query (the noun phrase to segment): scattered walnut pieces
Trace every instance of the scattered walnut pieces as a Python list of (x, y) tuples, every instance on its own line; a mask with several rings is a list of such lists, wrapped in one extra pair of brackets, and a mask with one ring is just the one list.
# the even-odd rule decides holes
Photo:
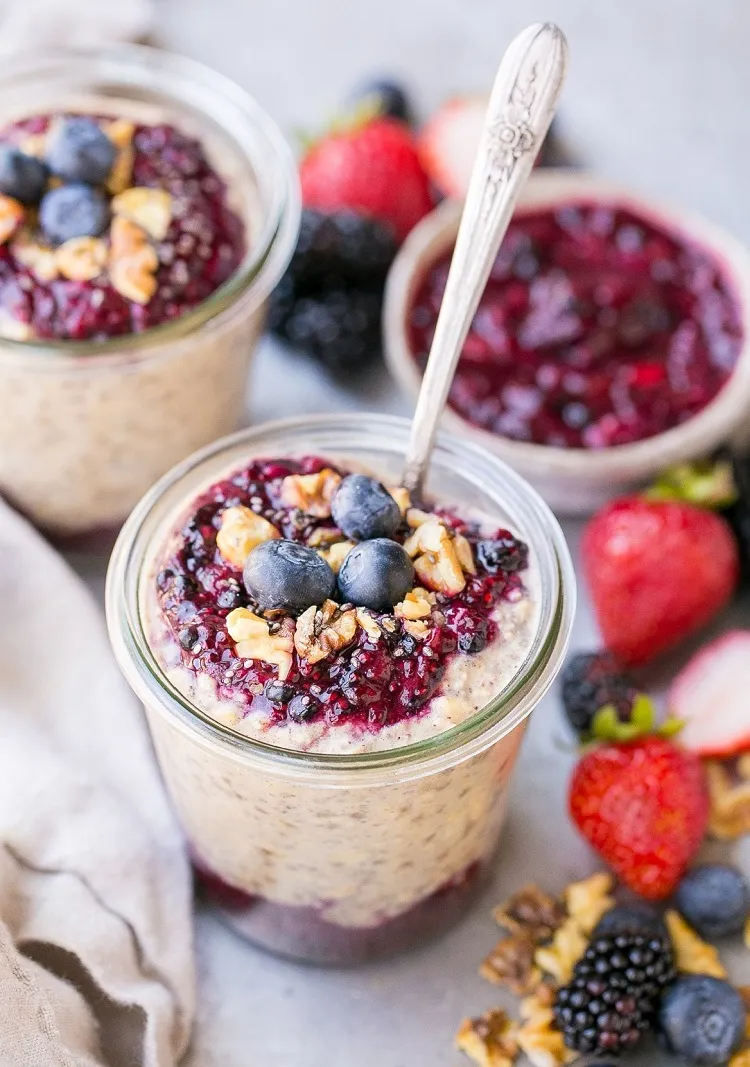
[(107, 191), (114, 195), (120, 194), (130, 187), (132, 179), (132, 173), (135, 156), (133, 141), (135, 132), (135, 123), (123, 118), (117, 118), (103, 125), (103, 130), (118, 150), (115, 160), (106, 183)]
[(264, 661), (277, 666), (279, 679), (283, 680), (288, 676), (293, 660), (292, 653), (294, 646), (294, 622), (290, 619), (284, 619), (278, 629), (271, 633), (268, 621), (258, 616), (247, 608), (237, 608), (229, 613), (226, 620), (228, 633), (235, 642), (237, 655), (244, 659)]
[(432, 513), (427, 512), (415, 507), (411, 507), (407, 509), (405, 516), (407, 523), (410, 528), (415, 529), (424, 523), (433, 519)]
[(558, 985), (566, 984), (572, 977), (574, 966), (583, 955), (587, 947), (587, 939), (575, 919), (569, 918), (555, 931), (550, 944), (537, 948), (535, 955), (535, 962), (544, 972), (554, 978)]
[(124, 217), (137, 225), (153, 239), (159, 241), (166, 237), (172, 217), (172, 199), (169, 192), (161, 188), (143, 187), (133, 187), (124, 190), (112, 199), (111, 208), (114, 215)]
[(410, 495), (407, 489), (403, 487), (388, 487), (388, 491), (397, 504), (403, 517), (411, 505), (411, 500)]
[(297, 620), (294, 642), (298, 655), (309, 663), (313, 664), (335, 654), (354, 640), (358, 625), (356, 612), (354, 608), (343, 610), (333, 600), (327, 600), (320, 609), (312, 605)]
[(92, 280), (100, 275), (106, 266), (108, 255), (106, 243), (99, 238), (87, 237), (77, 237), (64, 242), (54, 253), (57, 271), (65, 278), (76, 281), (87, 281)]
[(435, 595), (420, 587), (416, 587), (406, 594), (405, 599), (394, 606), (394, 614), (403, 619), (412, 621), (426, 618), (430, 616), (435, 599)]
[(58, 265), (56, 251), (51, 247), (38, 243), (27, 230), (21, 229), (14, 238), (11, 244), (11, 251), (16, 260), (33, 273), (39, 280), (44, 282), (51, 281), (58, 277)]
[(494, 909), (493, 916), (498, 924), (513, 933), (527, 933), (537, 944), (549, 939), (562, 924), (566, 917), (565, 909), (559, 901), (540, 890), (536, 885), (529, 884), (512, 895), (505, 903)]
[(25, 213), (22, 205), (19, 201), (0, 193), (0, 245), (5, 244), (19, 228), (24, 221)]
[(480, 975), (492, 984), (504, 986), (517, 995), (524, 996), (532, 992), (540, 982), (542, 977), (541, 972), (534, 962), (535, 944), (531, 936), (523, 931), (510, 935), (500, 940), (481, 964), (479, 970)]
[(403, 547), (409, 556), (414, 559), (415, 572), (424, 586), (450, 596), (458, 594), (464, 587), (466, 583), (463, 569), (459, 560), (454, 541), (446, 527), (434, 517), (420, 525), (416, 529), (405, 542)]
[(457, 1049), (463, 1052), (480, 1067), (511, 1067), (518, 1053), (518, 1047), (515, 1037), (516, 1026), (502, 1009), (494, 1009), (479, 1018), (464, 1020), (456, 1036), (455, 1042)]
[(146, 232), (128, 218), (116, 215), (113, 219), (110, 229), (109, 275), (112, 286), (125, 298), (141, 304), (147, 304), (156, 291), (157, 283), (155, 275), (159, 265), (158, 256), (149, 242)]
[(727, 978), (727, 972), (720, 960), (716, 948), (701, 939), (697, 934), (676, 911), (668, 910), (664, 916), (673, 945), (677, 970), (683, 973), (708, 975), (717, 978)]
[(221, 515), (221, 525), (216, 538), (217, 547), (222, 557), (237, 568), (243, 568), (249, 554), (257, 545), (265, 541), (280, 538), (281, 534), (275, 526), (249, 508), (241, 505), (224, 509)]
[(371, 615), (367, 609), (358, 606), (355, 613), (359, 624), (371, 642), (376, 643), (379, 641), (382, 635), (382, 630), (375, 618)]
[(516, 1035), (519, 1048), (527, 1057), (534, 1067), (560, 1067), (578, 1058), (578, 1054), (565, 1046), (562, 1033), (555, 1028), (553, 1007), (554, 997), (554, 989), (543, 983), (531, 996), (522, 1001), (520, 1011), (523, 1023)]
[(605, 872), (598, 872), (587, 879), (570, 884), (564, 892), (564, 900), (569, 915), (578, 925), (584, 934), (590, 935), (602, 917), (615, 906), (615, 900), (610, 894), (613, 884), (613, 877)]
[(286, 506), (300, 509), (303, 513), (319, 518), (328, 518), (331, 514), (331, 502), (333, 494), (341, 480), (341, 476), (330, 468), (325, 468), (319, 472), (306, 475), (291, 475), (284, 478), (281, 485), (280, 500)]
[(338, 574), (345, 558), (354, 546), (354, 543), (350, 541), (339, 541), (326, 548), (318, 548), (318, 553), (329, 565), (336, 575)]
[(721, 839), (733, 839), (750, 832), (750, 768), (749, 761), (741, 759), (737, 761), (735, 768), (737, 775), (733, 774), (730, 766), (720, 761), (708, 760), (705, 764), (709, 788), (710, 804), (709, 832), (715, 837)]
[(346, 540), (345, 535), (336, 527), (318, 527), (312, 531), (307, 541), (308, 546), (316, 549), (320, 548), (327, 549), (333, 544)]

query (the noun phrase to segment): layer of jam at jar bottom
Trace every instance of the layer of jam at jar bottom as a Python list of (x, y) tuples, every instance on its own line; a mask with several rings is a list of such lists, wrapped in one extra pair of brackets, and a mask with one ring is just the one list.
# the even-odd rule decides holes
[(445, 931), (463, 916), (468, 906), (486, 884), (491, 866), (489, 857), (472, 864), (428, 896), (399, 915), (369, 927), (347, 927), (325, 921), (317, 908), (283, 905), (232, 887), (194, 858), (193, 865), (201, 898), (215, 906), (225, 922), (239, 934), (260, 947), (282, 956), (324, 965), (352, 965), (399, 954)]

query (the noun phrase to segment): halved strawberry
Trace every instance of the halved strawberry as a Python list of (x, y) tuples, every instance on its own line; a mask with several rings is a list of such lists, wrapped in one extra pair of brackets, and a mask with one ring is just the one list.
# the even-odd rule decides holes
[(705, 757), (725, 757), (750, 749), (750, 630), (733, 630), (708, 644), (696, 654), (674, 680), (668, 695), (669, 711), (685, 724), (679, 736), (681, 746)]
[(423, 128), (418, 144), (418, 152), (422, 166), (436, 187), (446, 196), (463, 199), (466, 195), (488, 105), (488, 96), (478, 95), (453, 98), (440, 107)]

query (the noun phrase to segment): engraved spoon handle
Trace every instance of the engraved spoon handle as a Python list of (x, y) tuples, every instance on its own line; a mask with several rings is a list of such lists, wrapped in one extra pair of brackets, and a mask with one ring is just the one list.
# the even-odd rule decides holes
[(567, 42), (561, 30), (551, 22), (529, 26), (513, 40), (502, 59), (495, 81), (466, 198), (441, 308), (412, 424), (402, 484), (418, 498), (424, 482), (436, 432), (464, 342), (519, 195), (553, 117), (567, 66)]

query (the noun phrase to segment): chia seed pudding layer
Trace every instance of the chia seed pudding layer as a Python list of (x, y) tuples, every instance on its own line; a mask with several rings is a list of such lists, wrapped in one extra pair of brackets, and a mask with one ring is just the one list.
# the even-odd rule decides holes
[[(283, 636), (285, 622), (271, 612), (271, 625), (244, 588), (241, 556), (230, 562), (224, 553), (249, 546), (222, 516), (242, 515), (247, 536), (270, 533), (257, 519), (299, 545), (325, 537), (319, 550), (329, 556), (344, 535), (331, 517), (330, 497), (352, 466), (309, 456), (253, 461), (176, 507), (181, 516), (152, 557), (153, 565), (141, 581), (141, 621), (162, 671), (194, 706), (245, 737), (299, 753), (341, 756), (374, 753), (433, 738), (473, 716), (512, 680), (527, 657), (539, 624), (536, 568), (523, 543), (497, 523), (451, 505), (414, 508), (397, 488), (391, 490), (403, 513), (392, 539), (414, 554), (418, 581), (435, 573), (435, 589), (415, 589), (391, 611), (368, 610), (353, 636), (314, 663), (304, 662), (310, 648), (301, 644), (272, 664), (237, 653), (232, 617), (252, 615), (254, 637)], [(522, 723), (477, 754), (415, 777), (397, 775), (336, 785), (326, 776), (299, 779), (254, 761), (251, 767), (219, 746), (204, 742), (147, 701), (146, 708), (159, 760), (209, 894), (240, 933), (276, 951), (320, 962), (350, 962), (397, 949), (455, 919), (476, 887), (474, 872), (484, 871), (495, 852), (506, 809), (511, 773), (525, 728)], [(420, 555), (427, 525), (440, 526), (466, 567), (450, 593), (439, 591), (447, 572)], [(338, 600), (332, 626), (357, 608)], [(302, 717), (295, 719), (295, 700), (307, 699)], [(293, 621), (296, 637), (303, 627), (304, 612)], [(314, 605), (305, 611), (318, 618), (326, 611)], [(420, 618), (408, 619), (410, 605), (416, 605)]]

